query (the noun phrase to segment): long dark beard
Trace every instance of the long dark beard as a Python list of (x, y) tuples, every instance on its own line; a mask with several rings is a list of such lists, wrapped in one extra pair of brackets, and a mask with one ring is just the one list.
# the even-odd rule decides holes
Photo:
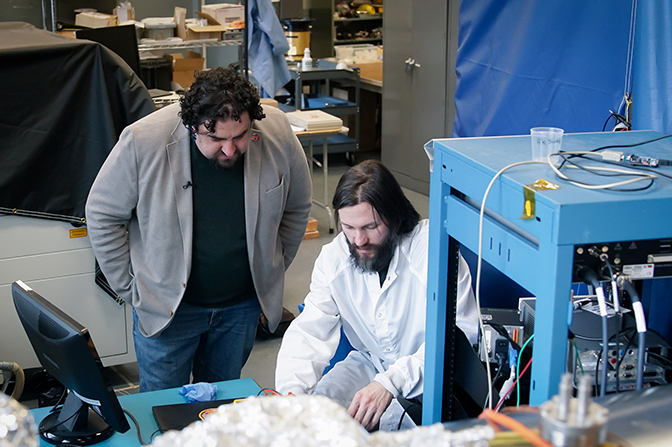
[(385, 269), (389, 264), (393, 256), (400, 239), (397, 235), (392, 236), (391, 232), (381, 243), (375, 245), (369, 244), (364, 248), (372, 248), (375, 252), (372, 257), (362, 257), (357, 251), (357, 247), (348, 240), (347, 241), (351, 257), (351, 261), (357, 270), (363, 273), (377, 273)]

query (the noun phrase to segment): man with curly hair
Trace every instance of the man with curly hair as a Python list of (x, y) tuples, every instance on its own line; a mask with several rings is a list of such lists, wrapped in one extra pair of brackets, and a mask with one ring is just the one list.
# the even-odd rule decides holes
[(179, 104), (167, 106), (127, 127), (102, 167), (90, 191), (86, 207), (87, 227), (94, 253), (107, 280), (118, 296), (133, 307), (133, 332), (142, 392), (186, 385), (192, 373), (194, 383), (237, 379), (252, 349), (260, 312), (266, 317), (273, 332), (281, 319), (285, 271), (293, 260), (304, 234), (311, 205), (311, 184), (306, 157), (284, 114), (274, 107), (262, 107), (254, 85), (230, 69), (218, 68), (199, 73)]

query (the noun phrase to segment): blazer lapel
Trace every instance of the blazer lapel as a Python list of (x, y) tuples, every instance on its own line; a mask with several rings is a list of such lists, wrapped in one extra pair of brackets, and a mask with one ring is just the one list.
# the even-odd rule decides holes
[(190, 144), (189, 133), (180, 120), (172, 133), (174, 140), (166, 145), (166, 151), (173, 179), (173, 187), (177, 209), (178, 218), (184, 247), (185, 261), (187, 268), (190, 272), (192, 255), (193, 223), (193, 194), (189, 186), (185, 187), (192, 180), (191, 167)]
[(248, 248), (248, 252), (250, 260), (254, 259), (254, 253), (256, 229), (259, 212), (260, 179), (262, 174), (261, 171), (261, 155), (263, 140), (263, 134), (253, 126), (250, 144), (244, 156), (245, 169), (244, 174), (245, 205), (246, 235)]

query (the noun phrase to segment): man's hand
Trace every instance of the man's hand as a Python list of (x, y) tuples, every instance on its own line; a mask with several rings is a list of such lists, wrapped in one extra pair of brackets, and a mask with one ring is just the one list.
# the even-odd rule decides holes
[(360, 390), (355, 394), (352, 402), (348, 410), (349, 415), (355, 419), (370, 432), (379, 422), (381, 416), (389, 405), (393, 397), (391, 393), (384, 388), (380, 383), (374, 381)]

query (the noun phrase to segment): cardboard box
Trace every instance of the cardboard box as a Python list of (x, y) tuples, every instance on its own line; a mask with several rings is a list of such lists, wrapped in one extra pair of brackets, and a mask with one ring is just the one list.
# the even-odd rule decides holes
[(195, 79), (194, 75), (196, 71), (201, 71), (204, 69), (205, 61), (198, 52), (188, 51), (186, 59), (181, 53), (171, 54), (173, 65), (173, 70), (172, 81), (178, 84), (184, 89), (189, 88)]
[(245, 21), (244, 12), (244, 6), (239, 5), (224, 3), (217, 4), (203, 5), (202, 8), (202, 12), (210, 16), (220, 25), (224, 26), (229, 29), (237, 29), (241, 27), (241, 23)]
[(186, 8), (178, 7), (174, 7), (174, 15), (173, 19), (176, 25), (175, 34), (176, 36), (182, 38), (180, 39), (186, 40)]
[(222, 40), (223, 34), (227, 29), (227, 28), (218, 24), (212, 17), (207, 14), (196, 12), (200, 17), (207, 20), (208, 24), (207, 26), (202, 26), (186, 25), (186, 8), (175, 7), (174, 14), (174, 21), (176, 24), (176, 35), (186, 41), (189, 40), (193, 40), (216, 39), (217, 41)]
[(317, 238), (319, 237), (318, 222), (317, 220), (311, 217), (310, 217), (308, 221), (307, 226), (304, 237), (304, 239), (312, 239)]
[(216, 39), (217, 41), (222, 40), (223, 31), (224, 33), (227, 29), (220, 25), (209, 25), (207, 26), (200, 26), (196, 27), (192, 26), (188, 26), (186, 30), (186, 40), (193, 40)]
[(83, 12), (76, 15), (75, 25), (78, 26), (92, 28), (99, 28), (111, 26), (115, 26), (118, 24), (118, 20), (117, 16), (102, 13), (98, 12)]

